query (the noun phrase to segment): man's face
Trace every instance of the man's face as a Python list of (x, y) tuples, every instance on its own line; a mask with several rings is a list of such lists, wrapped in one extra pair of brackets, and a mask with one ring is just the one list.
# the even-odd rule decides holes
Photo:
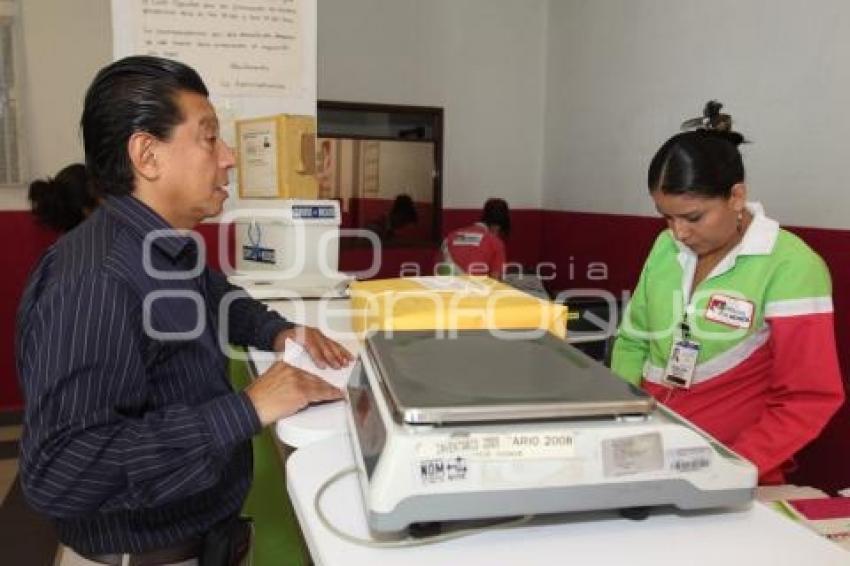
[(184, 120), (173, 129), (170, 139), (158, 142), (156, 150), (156, 158), (160, 167), (159, 184), (164, 203), (168, 209), (168, 217), (176, 228), (192, 228), (205, 219), (219, 214), (227, 197), (228, 172), (235, 164), (234, 152), (219, 136), (219, 123), (212, 106), (204, 95), (181, 90), (176, 99)]

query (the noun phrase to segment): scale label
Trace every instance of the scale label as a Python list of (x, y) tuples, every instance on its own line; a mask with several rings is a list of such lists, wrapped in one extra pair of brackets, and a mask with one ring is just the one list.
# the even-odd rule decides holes
[(243, 260), (261, 263), (274, 264), (276, 260), (275, 250), (270, 248), (264, 248), (257, 246), (243, 246)]
[(436, 458), (420, 460), (418, 467), (420, 480), (424, 484), (431, 484), (462, 481), (468, 479), (469, 465), (465, 458), (459, 457), (452, 458)]
[(647, 433), (637, 435), (606, 439), (601, 442), (603, 473), (605, 477), (629, 475), (660, 470), (664, 469), (664, 455), (660, 433)]
[(667, 451), (668, 468), (677, 472), (693, 472), (701, 470), (711, 465), (712, 450), (705, 445), (700, 447), (680, 448)]
[(492, 434), (480, 433), (460, 434), (437, 438), (424, 439), (416, 445), (416, 454), (420, 459), (461, 457), (470, 460), (482, 461), (491, 460), (570, 458), (575, 457), (575, 435), (574, 431), (553, 429), (545, 432)]
[(298, 205), (292, 207), (292, 217), (298, 219), (332, 219), (336, 217), (336, 208), (333, 206), (321, 205), (323, 206), (311, 205)]

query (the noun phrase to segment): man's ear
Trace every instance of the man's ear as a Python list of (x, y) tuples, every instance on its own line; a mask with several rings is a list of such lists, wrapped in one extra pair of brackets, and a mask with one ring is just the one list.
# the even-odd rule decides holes
[(160, 172), (155, 150), (157, 146), (157, 139), (152, 135), (146, 132), (135, 132), (130, 136), (127, 147), (128, 153), (134, 174), (138, 175), (146, 180), (151, 181), (157, 179)]

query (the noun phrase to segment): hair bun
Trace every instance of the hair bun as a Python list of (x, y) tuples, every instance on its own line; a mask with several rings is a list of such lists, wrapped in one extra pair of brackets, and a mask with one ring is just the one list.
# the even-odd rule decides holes
[(66, 166), (55, 177), (35, 180), (30, 184), (28, 196), (32, 206), (32, 211), (39, 222), (54, 230), (62, 232), (69, 230), (81, 222), (89, 211), (97, 207), (97, 201), (90, 191), (85, 166), (79, 163)]
[(724, 104), (714, 100), (710, 100), (706, 104), (703, 111), (703, 115), (705, 120), (705, 128), (716, 131), (732, 131), (732, 119), (731, 115), (721, 113), (720, 111)]
[(29, 199), (32, 200), (40, 199), (53, 188), (53, 181), (50, 179), (37, 179), (30, 184), (29, 191)]
[(721, 102), (714, 100), (710, 100), (704, 105), (703, 116), (686, 120), (681, 125), (681, 130), (694, 130), (702, 132), (706, 134), (724, 139), (737, 147), (739, 144), (746, 142), (744, 136), (732, 130), (733, 122), (731, 114), (725, 114), (720, 112), (723, 106)]

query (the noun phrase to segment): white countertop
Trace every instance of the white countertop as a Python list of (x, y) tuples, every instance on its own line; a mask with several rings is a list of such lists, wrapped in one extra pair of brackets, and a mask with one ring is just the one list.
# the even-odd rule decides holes
[[(850, 553), (759, 503), (742, 510), (722, 512), (679, 513), (672, 510), (655, 511), (644, 521), (627, 520), (614, 513), (587, 513), (539, 518), (527, 525), (509, 529), (498, 529), (451, 541), (404, 549), (379, 549), (363, 547), (340, 539), (320, 524), (314, 508), (314, 496), (322, 483), (335, 473), (354, 464), (347, 436), (335, 436), (312, 443), (295, 451), (287, 461), (288, 491), (316, 566), (379, 566), (383, 565), (428, 566), (451, 564), (499, 566), (568, 564), (572, 566), (597, 565), (626, 566), (801, 566), (834, 566), (850, 564)], [(345, 532), (362, 537), (368, 534), (359, 486), (354, 474), (345, 476), (326, 491), (322, 506), (331, 523)]]

